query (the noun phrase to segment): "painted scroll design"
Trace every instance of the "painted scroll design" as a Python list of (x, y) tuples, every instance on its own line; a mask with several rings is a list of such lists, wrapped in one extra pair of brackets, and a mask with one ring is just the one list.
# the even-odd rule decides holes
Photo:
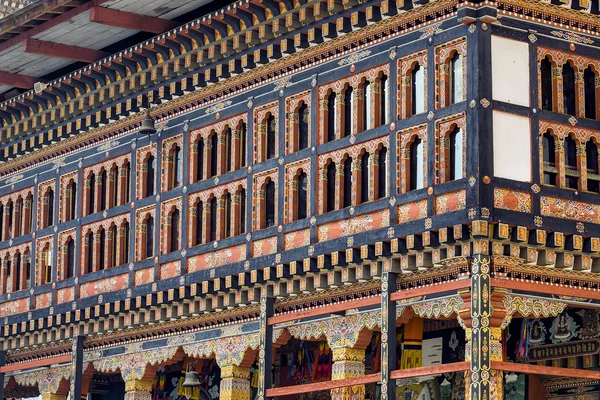
[(534, 298), (510, 294), (506, 294), (503, 303), (506, 313), (501, 326), (501, 329), (505, 329), (511, 321), (514, 314), (517, 313), (524, 317), (543, 318), (556, 317), (566, 309), (568, 303), (556, 301), (548, 299)]

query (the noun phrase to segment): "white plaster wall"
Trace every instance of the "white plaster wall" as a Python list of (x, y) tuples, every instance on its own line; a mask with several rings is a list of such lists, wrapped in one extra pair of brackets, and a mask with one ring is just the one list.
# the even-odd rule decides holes
[(492, 36), (491, 40), (492, 54), (492, 95), (493, 99), (523, 106), (530, 106), (529, 61), (529, 43), (512, 40), (497, 36)]
[(494, 175), (497, 177), (526, 182), (531, 182), (531, 131), (529, 118), (513, 114), (497, 111), (493, 111), (493, 133)]

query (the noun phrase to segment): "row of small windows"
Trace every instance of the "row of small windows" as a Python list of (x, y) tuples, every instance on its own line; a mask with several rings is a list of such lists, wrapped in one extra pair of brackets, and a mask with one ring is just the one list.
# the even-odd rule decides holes
[(21, 235), (30, 233), (32, 231), (33, 209), (33, 195), (29, 194), (24, 200), (22, 197), (18, 197), (15, 201), (10, 200), (5, 204), (0, 203), (0, 235), (2, 240), (8, 240), (17, 237)]
[[(592, 66), (588, 66), (582, 72), (578, 70), (570, 60), (564, 63), (562, 67), (557, 65), (550, 56), (547, 56), (540, 61), (541, 109), (592, 119), (597, 119), (597, 81), (598, 77)], [(582, 85), (584, 98), (579, 99), (580, 85)], [(562, 109), (559, 109), (559, 96), (562, 97)], [(580, 112), (580, 101), (583, 101), (583, 112)], [(560, 92), (559, 78), (562, 82), (562, 92)]]
[[(83, 215), (89, 215), (96, 212), (104, 211), (113, 207), (125, 204), (130, 201), (131, 171), (129, 162), (125, 162), (123, 166), (118, 166), (114, 163), (109, 169), (102, 167), (99, 172), (92, 172), (85, 178), (84, 185), (84, 192), (86, 208)], [(70, 199), (76, 198), (76, 188), (74, 189), (75, 194)], [(75, 214), (74, 212), (69, 214), (72, 218)]]
[[(547, 185), (591, 192), (596, 193), (600, 193), (600, 181), (598, 151), (598, 144), (592, 139), (588, 140), (585, 144), (577, 144), (576, 140), (571, 135), (567, 135), (563, 140), (557, 140), (551, 132), (547, 131), (542, 136), (542, 159), (543, 183)], [(586, 173), (587, 178), (585, 188), (581, 178), (584, 168)], [(560, 168), (561, 163), (565, 168)]]

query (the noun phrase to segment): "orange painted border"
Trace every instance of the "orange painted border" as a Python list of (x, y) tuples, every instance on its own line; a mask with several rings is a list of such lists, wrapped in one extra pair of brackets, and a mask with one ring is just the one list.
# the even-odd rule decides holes
[(9, 372), (48, 366), (56, 364), (69, 363), (72, 361), (72, 355), (70, 354), (64, 355), (56, 356), (24, 362), (20, 362), (0, 367), (0, 373), (4, 373)]

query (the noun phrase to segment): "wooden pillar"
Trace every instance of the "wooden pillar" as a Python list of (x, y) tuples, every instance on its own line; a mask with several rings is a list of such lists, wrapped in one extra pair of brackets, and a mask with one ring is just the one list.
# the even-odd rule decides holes
[[(198, 146), (196, 142), (191, 142), (189, 149), (189, 158), (188, 163), (189, 161), (189, 183), (194, 183), (202, 179), (202, 177), (198, 177), (197, 174), (198, 152)], [(203, 140), (201, 136), (196, 140)]]
[(13, 227), (12, 237), (17, 237), (21, 235), (21, 228), (22, 220), (21, 222), (22, 210), (22, 201), (23, 200), (14, 202), (13, 218), (12, 229)]
[(163, 245), (161, 250), (162, 254), (166, 254), (173, 250), (170, 248), (171, 242), (172, 223), (172, 219), (171, 215), (166, 214), (163, 218), (163, 228), (161, 234), (163, 238)]
[(405, 75), (401, 76), (401, 82), (402, 92), (404, 95), (402, 100), (404, 100), (402, 108), (402, 118), (404, 119), (412, 116), (412, 71), (407, 71)]
[(578, 191), (587, 191), (587, 165), (586, 144), (576, 144), (576, 151), (578, 170), (580, 175), (578, 182)]
[(117, 198), (118, 204), (114, 205), (122, 205), (126, 203), (127, 197), (127, 192), (128, 194), (130, 189), (127, 185), (127, 170), (124, 163), (118, 167), (118, 171), (117, 192)]
[(71, 392), (71, 399), (76, 400), (81, 399), (82, 391), (83, 370), (84, 336), (76, 336), (73, 338), (72, 349), (72, 361), (71, 380), (70, 378), (71, 386), (70, 390)]
[[(162, 174), (162, 179), (164, 180), (165, 184), (163, 188), (163, 191), (167, 190), (171, 190), (174, 186), (174, 162), (176, 162), (172, 153), (172, 148), (168, 152), (164, 152), (163, 155), (164, 170), (164, 174)], [(159, 174), (160, 176), (160, 171)]]
[(197, 218), (197, 206), (190, 201), (190, 205), (188, 209), (188, 225), (189, 229), (188, 240), (188, 247), (192, 247), (201, 244), (196, 242)]
[(217, 219), (216, 230), (217, 228), (216, 240), (220, 240), (225, 238), (225, 202), (224, 198), (217, 198)]
[(123, 227), (117, 227), (117, 236), (116, 241), (117, 239), (116, 248), (117, 253), (116, 258), (116, 265), (121, 265), (125, 264), (126, 257), (125, 250), (125, 228)]
[[(332, 350), (333, 357), (332, 376), (331, 381), (363, 376), (365, 373), (364, 357), (365, 359), (365, 350), (356, 348), (344, 347), (334, 347)], [(357, 385), (355, 386), (333, 389), (331, 391), (331, 400), (365, 400), (365, 385)]]
[(364, 93), (364, 89), (361, 87), (353, 90), (353, 102), (352, 107), (353, 117), (351, 120), (353, 121), (353, 125), (351, 130), (351, 134), (355, 135), (365, 130), (365, 121), (363, 121), (363, 107), (365, 106)]
[(267, 160), (267, 140), (266, 136), (267, 128), (267, 121), (262, 121), (264, 122), (259, 123), (257, 127), (257, 136), (258, 162), (262, 162)]
[(465, 372), (465, 399), (472, 400), (503, 400), (503, 375), (501, 371), (491, 370), (491, 361), (505, 361), (501, 341), (502, 335), (502, 321), (506, 312), (502, 305), (503, 292), (497, 290), (493, 291), (491, 287), (491, 259), (489, 255), (476, 254), (472, 257), (471, 270), (470, 308), (468, 301), (465, 309), (468, 313), (465, 318), (463, 310), (460, 314), (466, 327), (466, 337), (467, 341), (465, 355), (465, 361), (470, 362), (470, 371)]
[(22, 229), (22, 233), (25, 234), (31, 233), (32, 213), (33, 202), (31, 198), (26, 198), (23, 203), (23, 208)]
[(357, 156), (356, 159), (352, 160), (351, 166), (352, 180), (353, 184), (351, 190), (351, 205), (354, 206), (360, 204), (362, 187), (362, 173), (361, 175), (362, 167), (362, 161), (360, 156)]
[(344, 93), (340, 92), (336, 92), (335, 115), (335, 139), (340, 139), (345, 131), (345, 127), (344, 125), (345, 119), (344, 115), (345, 99)]
[(100, 252), (105, 250), (101, 248), (100, 233), (101, 232), (97, 231), (93, 233), (93, 267), (93, 272), (96, 272), (100, 271)]
[[(327, 98), (319, 100), (319, 120), (320, 128), (319, 133), (318, 144), (327, 143), (329, 125), (328, 122), (328, 113), (330, 112), (328, 109), (328, 103), (329, 103)], [(331, 112), (335, 112), (332, 109)]]
[(372, 110), (370, 114), (370, 121), (366, 121), (367, 129), (372, 129), (380, 126), (384, 124), (385, 122), (381, 117), (382, 112), (385, 116), (385, 110), (382, 110), (381, 107), (386, 105), (381, 105), (381, 90), (383, 90), (380, 81), (380, 77), (376, 82), (371, 84), (372, 87), (371, 92), (371, 99), (370, 103), (372, 107)]
[[(559, 138), (555, 142), (555, 149), (557, 161), (557, 168), (559, 172), (558, 175), (558, 181), (559, 185), (558, 187), (562, 188), (566, 188), (566, 177), (564, 172), (566, 163), (565, 157), (564, 146), (564, 140)], [(559, 171), (563, 171), (562, 173)]]
[(105, 249), (100, 249), (105, 252), (105, 268), (111, 268), (115, 266), (112, 261), (113, 261), (113, 241), (117, 239), (113, 237), (113, 232), (111, 228), (110, 228), (105, 231)]
[[(101, 207), (102, 203), (103, 189), (101, 174), (97, 174), (99, 175), (96, 178), (95, 184), (94, 199), (94, 209), (90, 212), (92, 213), (102, 211)], [(107, 175), (107, 183), (108, 181), (108, 173)]]
[(225, 174), (226, 170), (226, 140), (227, 140), (225, 131), (217, 133), (217, 175)]
[(198, 180), (206, 179), (210, 177), (212, 166), (212, 159), (211, 155), (212, 147), (212, 142), (209, 136), (208, 138), (200, 139), (198, 140), (204, 140), (204, 167), (203, 169), (204, 177), (199, 177)]
[(288, 211), (287, 222), (296, 221), (298, 218), (298, 181), (296, 175), (288, 182), (289, 198), (288, 196), (289, 206)]
[(125, 383), (125, 393), (124, 400), (151, 400), (152, 397), (150, 392), (152, 388), (152, 380), (126, 380)]
[(8, 263), (8, 259), (6, 259), (1, 261), (0, 270), (0, 295), (6, 294), (7, 292)]
[(343, 209), (344, 201), (344, 164), (341, 160), (340, 163), (336, 164), (336, 174), (335, 178), (336, 178), (335, 186), (336, 190), (335, 207), (336, 210)]
[(115, 173), (112, 169), (106, 172), (107, 179), (106, 180), (107, 187), (106, 190), (106, 200), (105, 198), (106, 210), (116, 206), (115, 202), (114, 202), (116, 186), (116, 180), (117, 178)]
[(595, 76), (594, 82), (595, 84), (595, 94), (596, 102), (595, 106), (596, 112), (596, 120), (600, 120), (600, 76)]
[[(3, 222), (2, 226), (3, 230), (2, 235), (2, 240), (8, 240), (10, 235), (10, 219), (11, 215), (10, 214), (9, 206), (8, 204), (4, 204), (3, 215), (2, 214)], [(42, 197), (42, 213), (43, 211), (43, 201), (44, 197)]]
[(327, 212), (327, 206), (328, 198), (329, 194), (327, 190), (328, 186), (328, 182), (327, 165), (319, 170), (320, 179), (319, 180), (319, 190), (322, 195), (320, 200), (318, 213), (323, 214)]
[(286, 149), (288, 154), (294, 152), (298, 150), (299, 142), (299, 114), (296, 109), (296, 111), (291, 111), (288, 117), (289, 127), (289, 132), (291, 132), (289, 139), (288, 148)]
[(259, 376), (258, 383), (258, 391), (257, 395), (258, 399), (266, 399), (266, 390), (271, 388), (273, 345), (273, 326), (268, 324), (268, 319), (274, 315), (274, 298), (270, 297), (262, 297), (260, 303), (260, 311), (259, 322), (260, 326), (259, 331), (260, 336), (259, 341), (259, 349), (258, 372)]
[(137, 165), (137, 169), (139, 174), (138, 179), (137, 186), (138, 184), (137, 199), (141, 199), (147, 196), (147, 182), (148, 166), (147, 161), (138, 159), (139, 163)]
[(369, 187), (368, 192), (368, 197), (369, 201), (379, 200), (379, 154), (369, 154), (369, 174), (372, 183)]
[(564, 113), (563, 85), (562, 72), (562, 66), (557, 67), (553, 66), (552, 71), (553, 95), (554, 99), (553, 104), (553, 112)]
[(202, 233), (203, 243), (208, 243), (210, 240), (210, 229), (211, 225), (210, 222), (211, 212), (211, 208), (210, 199), (207, 199), (209, 200), (204, 203), (203, 204), (203, 214), (204, 212), (203, 219), (204, 225), (202, 229)]
[(232, 228), (232, 236), (240, 235), (241, 231), (240, 221), (241, 215), (241, 197), (238, 193), (231, 196), (231, 208), (232, 206), (231, 215), (231, 219), (230, 224)]
[(79, 274), (83, 275), (87, 273), (87, 269), (88, 263), (92, 260), (88, 260), (88, 247), (92, 245), (89, 240), (89, 236), (87, 235), (82, 234), (81, 239), (82, 245), (82, 249), (81, 264)]
[(257, 229), (261, 229), (266, 226), (266, 195), (265, 191), (264, 186), (261, 188), (256, 188), (256, 197), (257, 201), (256, 206), (257, 210), (256, 211), (256, 219), (255, 223)]
[(231, 130), (231, 147), (232, 151), (231, 158), (230, 163), (231, 161), (231, 170), (234, 171), (242, 167), (240, 153), (241, 155), (241, 138), (240, 125), (234, 129)]
[(439, 107), (441, 108), (445, 107), (450, 104), (451, 100), (451, 91), (449, 75), (450, 75), (450, 62), (445, 62), (439, 65), (440, 87), (443, 92), (439, 97)]
[(95, 211), (91, 209), (91, 178), (90, 180), (89, 177), (84, 179), (83, 190), (83, 210), (85, 215), (89, 215)]
[[(584, 71), (575, 70), (575, 88), (576, 116), (581, 118), (585, 118), (585, 98), (584, 75)], [(577, 68), (576, 66), (573, 68)]]
[(396, 400), (396, 384), (395, 380), (390, 379), (390, 372), (396, 369), (396, 348), (397, 344), (396, 335), (396, 317), (397, 303), (390, 300), (391, 295), (397, 290), (397, 274), (383, 271), (381, 282), (381, 374), (381, 400)]
[(27, 288), (27, 273), (26, 269), (27, 263), (26, 261), (29, 256), (24, 254), (21, 254), (20, 260), (20, 264), (16, 267), (20, 270), (18, 286), (18, 289), (22, 290)]
[(250, 373), (250, 367), (246, 367), (230, 365), (223, 365), (221, 367), (220, 400), (251, 400)]

